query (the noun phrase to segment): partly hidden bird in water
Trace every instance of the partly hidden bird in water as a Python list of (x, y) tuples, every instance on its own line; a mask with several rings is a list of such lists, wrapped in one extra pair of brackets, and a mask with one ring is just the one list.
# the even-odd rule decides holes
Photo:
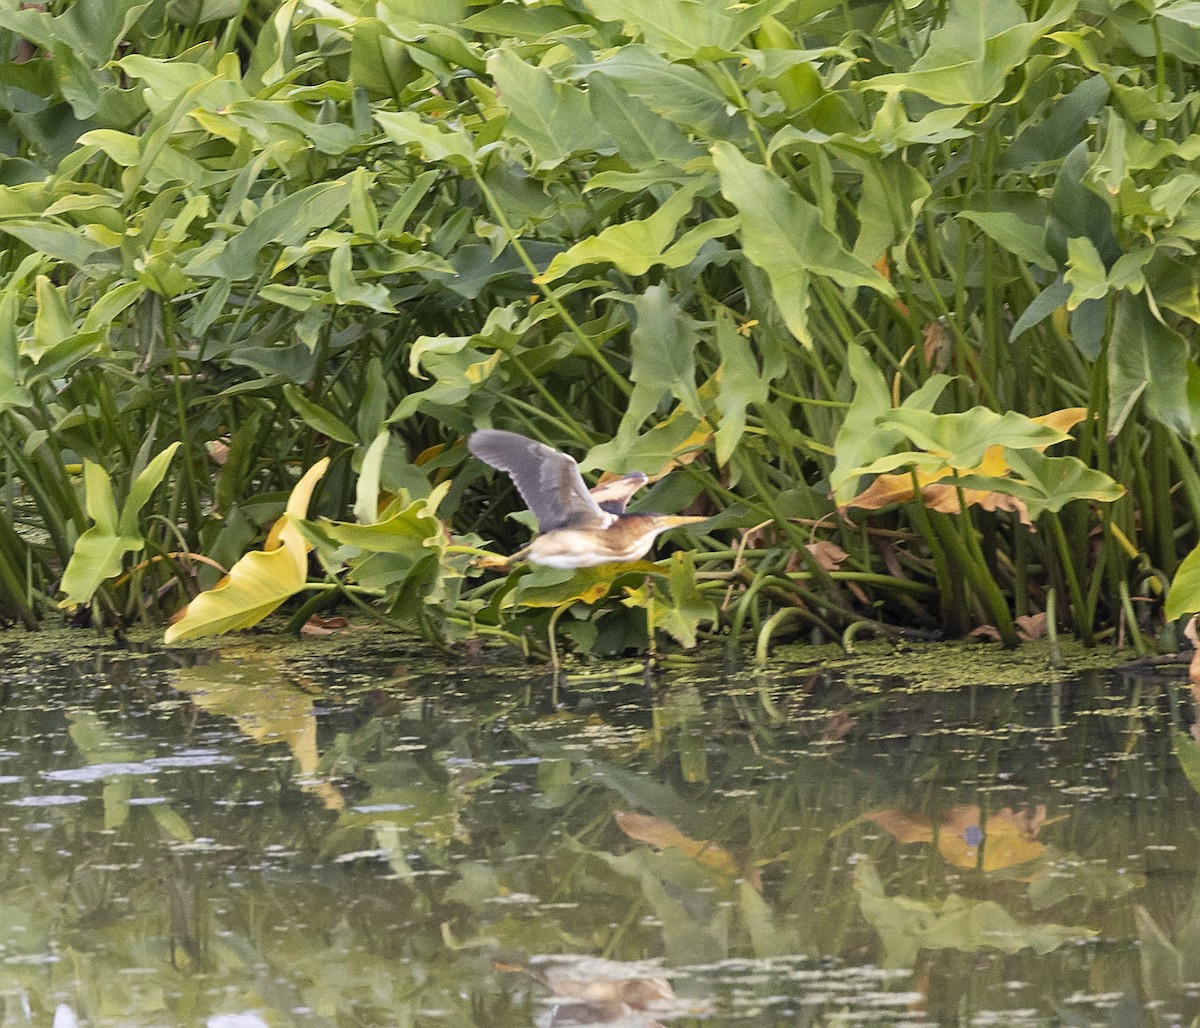
[(636, 560), (647, 554), (659, 534), (675, 527), (710, 520), (706, 517), (625, 512), (628, 499), (647, 482), (647, 476), (639, 471), (588, 490), (575, 460), (566, 454), (514, 432), (486, 429), (474, 432), (467, 441), (470, 452), (489, 465), (508, 474), (538, 523), (538, 534), (531, 544), (510, 557), (510, 561), (525, 560), (535, 564), (569, 569)]

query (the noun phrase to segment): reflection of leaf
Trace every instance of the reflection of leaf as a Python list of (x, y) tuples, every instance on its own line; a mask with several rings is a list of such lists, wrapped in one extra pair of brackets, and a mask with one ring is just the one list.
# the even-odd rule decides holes
[(165, 633), (164, 640), (168, 645), (254, 626), (291, 596), (303, 589), (307, 580), (307, 554), (309, 547), (296, 522), (306, 515), (313, 490), (329, 465), (329, 458), (324, 458), (311, 468), (294, 487), (283, 516), (273, 525), (262, 551), (253, 551), (243, 556), (221, 582), (192, 601)]
[(1028, 897), (1033, 910), (1042, 910), (1073, 897), (1081, 896), (1090, 901), (1105, 903), (1111, 902), (1146, 885), (1146, 876), (1105, 860), (1081, 860), (1075, 854), (1057, 852), (1049, 846), (1045, 859), (1033, 873), (1024, 878), (1028, 883)]
[[(995, 871), (1035, 859), (1043, 855), (1046, 847), (1034, 839), (1045, 821), (1046, 807), (1040, 804), (1033, 812), (1018, 813), (1009, 808), (990, 813), (983, 823), (980, 807), (973, 805), (957, 805), (945, 811), (936, 833), (939, 851), (947, 862), (959, 867), (973, 868), (979, 866), (979, 852), (983, 851), (982, 870)], [(923, 815), (888, 809), (865, 815), (865, 820), (878, 824), (901, 843), (932, 842), (935, 837), (933, 824)]]
[(1189, 783), (1196, 792), (1200, 792), (1200, 742), (1194, 741), (1187, 733), (1176, 731), (1173, 736), (1173, 749), (1176, 757)]
[(625, 811), (614, 811), (614, 818), (620, 828), (629, 838), (650, 844), (658, 849), (674, 849), (705, 867), (731, 878), (739, 873), (739, 862), (726, 850), (716, 843), (691, 839), (667, 820), (649, 815)]
[(570, 955), (557, 955), (550, 958), (538, 958), (528, 966), (498, 964), (496, 969), (527, 973), (547, 986), (558, 996), (599, 1004), (621, 1004), (636, 1010), (643, 1010), (653, 1004), (674, 1001), (674, 993), (667, 979), (652, 973), (658, 968), (642, 963), (627, 963), (592, 957), (574, 957)]
[[(285, 675), (273, 669), (218, 663), (179, 668), (173, 684), (176, 689), (188, 693), (196, 706), (211, 713), (232, 719), (244, 736), (263, 746), (284, 742), (291, 751), (303, 775), (314, 776), (318, 768), (317, 730), (313, 696), (303, 691)], [(314, 783), (314, 788), (328, 809), (340, 809), (345, 801), (329, 782)]]
[(879, 933), (884, 945), (886, 965), (897, 967), (912, 966), (920, 950), (956, 949), (967, 953), (992, 949), (1011, 954), (1030, 947), (1038, 954), (1048, 953), (1068, 942), (1077, 942), (1094, 938), (1098, 933), (1086, 928), (1050, 923), (1023, 924), (1017, 921), (997, 902), (973, 900), (952, 894), (944, 900), (929, 902), (902, 896), (888, 897), (872, 864), (865, 859), (856, 866), (855, 886), (863, 916)]

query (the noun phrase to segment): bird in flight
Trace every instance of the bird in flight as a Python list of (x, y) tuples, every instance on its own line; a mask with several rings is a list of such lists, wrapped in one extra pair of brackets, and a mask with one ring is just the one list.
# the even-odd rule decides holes
[(570, 569), (637, 560), (648, 553), (658, 535), (675, 527), (707, 521), (707, 517), (625, 512), (628, 500), (648, 479), (640, 471), (588, 490), (575, 459), (549, 446), (513, 432), (485, 428), (473, 433), (467, 441), (470, 452), (487, 464), (508, 474), (538, 523), (538, 534), (528, 546), (514, 554), (509, 561), (525, 560), (535, 564)]

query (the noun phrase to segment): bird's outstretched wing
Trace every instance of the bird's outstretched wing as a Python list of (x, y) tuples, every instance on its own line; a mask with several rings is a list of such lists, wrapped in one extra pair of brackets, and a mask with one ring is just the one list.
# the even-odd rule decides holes
[(648, 475), (639, 471), (628, 474), (592, 488), (590, 494), (593, 500), (604, 510), (614, 514), (623, 514), (632, 495), (648, 482)]
[(600, 507), (590, 494), (574, 459), (546, 445), (516, 433), (501, 430), (485, 429), (474, 432), (467, 441), (470, 452), (489, 465), (507, 473), (512, 479), (525, 502), (537, 519), (539, 532), (544, 533), (563, 528), (584, 529), (607, 527), (615, 518)]

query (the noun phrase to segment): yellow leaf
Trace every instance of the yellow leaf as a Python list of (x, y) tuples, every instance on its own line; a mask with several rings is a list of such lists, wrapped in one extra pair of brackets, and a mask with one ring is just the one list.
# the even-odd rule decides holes
[(284, 515), (273, 525), (263, 549), (245, 554), (217, 585), (198, 596), (181, 611), (163, 637), (166, 644), (192, 640), (250, 627), (262, 620), (288, 598), (304, 588), (307, 581), (307, 555), (309, 547), (296, 522), (304, 518), (315, 486), (327, 469), (330, 459), (326, 458), (309, 469), (292, 491)]
[[(986, 871), (1002, 870), (1043, 856), (1046, 847), (1035, 838), (1046, 821), (1046, 809), (1044, 805), (1022, 813), (1006, 808), (990, 813), (984, 821), (980, 807), (973, 805), (955, 805), (944, 812), (936, 834), (939, 853), (949, 863), (957, 867), (972, 868), (979, 866), (979, 848), (983, 847), (982, 869)], [(933, 841), (935, 833), (931, 821), (919, 813), (906, 813), (891, 808), (865, 815), (864, 819), (876, 823), (903, 844)]]

